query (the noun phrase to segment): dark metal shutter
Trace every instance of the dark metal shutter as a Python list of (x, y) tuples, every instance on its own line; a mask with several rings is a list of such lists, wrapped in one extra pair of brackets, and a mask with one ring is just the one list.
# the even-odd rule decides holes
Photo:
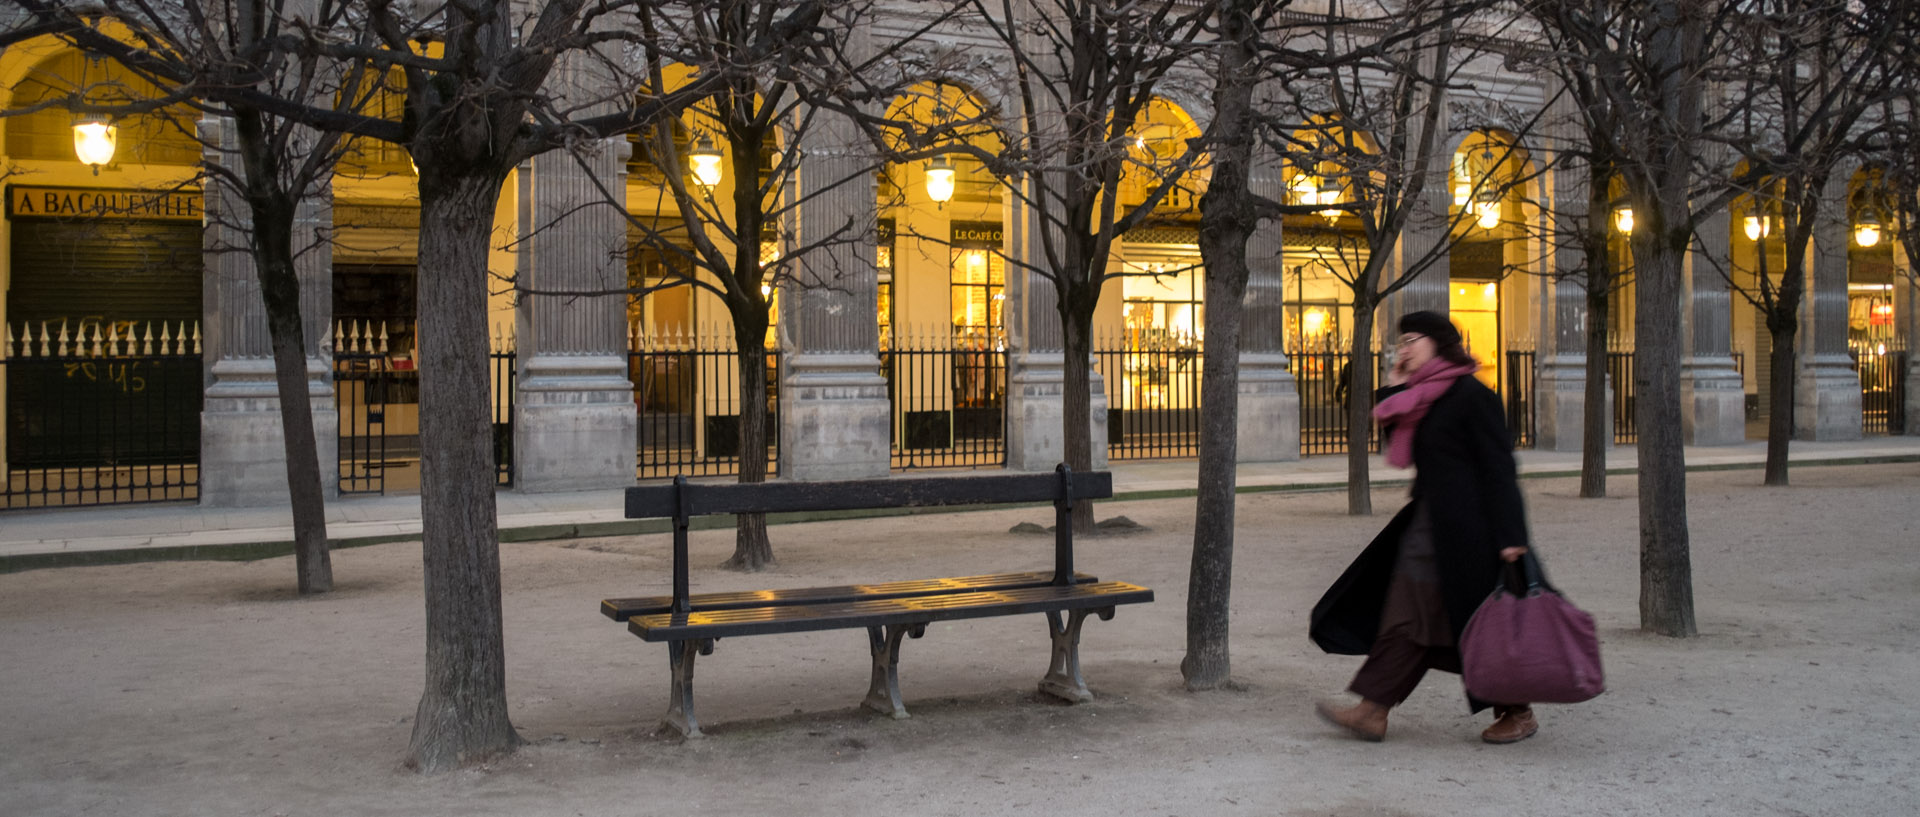
[(12, 222), (12, 261), (7, 313), (10, 324), (46, 321), (55, 332), (61, 319), (68, 320), (73, 329), (103, 321), (194, 323), (201, 321), (203, 280), (202, 227), (199, 223), (83, 221), (72, 222), (19, 219)]

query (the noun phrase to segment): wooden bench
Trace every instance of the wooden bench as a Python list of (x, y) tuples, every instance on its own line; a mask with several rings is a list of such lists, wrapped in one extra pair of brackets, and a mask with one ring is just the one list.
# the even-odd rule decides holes
[[(862, 481), (737, 484), (692, 484), (679, 476), (672, 484), (628, 488), (626, 517), (673, 519), (673, 595), (603, 600), (600, 609), (645, 641), (667, 643), (671, 673), (670, 700), (664, 723), (690, 738), (701, 736), (692, 697), (695, 655), (711, 655), (716, 640), (725, 637), (865, 627), (872, 661), (871, 684), (863, 705), (898, 719), (908, 716), (899, 691), (898, 658), (904, 637), (920, 638), (931, 622), (1043, 612), (1051, 635), (1051, 663), (1039, 690), (1071, 702), (1092, 700), (1080, 672), (1078, 649), (1080, 628), (1089, 613), (1111, 620), (1118, 605), (1151, 602), (1152, 590), (1132, 584), (1102, 581), (1074, 571), (1071, 514), (1074, 501), (1112, 497), (1112, 475), (1104, 472), (1074, 474), (1062, 464), (1054, 473), (950, 477), (920, 477)], [(689, 591), (688, 534), (691, 518), (704, 515), (968, 506), (1052, 502), (1056, 514), (1055, 563), (1053, 571), (1005, 573), (855, 585), (692, 595)]]

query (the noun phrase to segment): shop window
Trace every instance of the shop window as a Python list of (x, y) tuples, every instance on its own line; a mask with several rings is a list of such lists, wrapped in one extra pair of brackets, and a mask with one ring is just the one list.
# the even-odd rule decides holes
[(1130, 343), (1162, 345), (1169, 343), (1184, 345), (1196, 343), (1204, 334), (1204, 275), (1197, 258), (1164, 261), (1127, 262), (1122, 266), (1129, 277), (1123, 278), (1124, 321)]
[(1292, 355), (1349, 350), (1352, 316), (1350, 288), (1321, 261), (1305, 261), (1288, 265), (1285, 281), (1283, 348)]
[(1003, 316), (1005, 276), (1005, 262), (995, 250), (979, 247), (955, 247), (951, 249), (950, 292), (953, 325), (956, 341), (990, 346), (998, 342), (1004, 323)]

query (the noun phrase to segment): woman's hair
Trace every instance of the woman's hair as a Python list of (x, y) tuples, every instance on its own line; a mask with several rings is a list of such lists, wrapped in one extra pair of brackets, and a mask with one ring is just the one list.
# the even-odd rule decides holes
[(1447, 317), (1435, 312), (1422, 310), (1406, 314), (1398, 321), (1398, 329), (1402, 334), (1411, 333), (1426, 336), (1434, 342), (1437, 356), (1457, 365), (1471, 364), (1475, 361), (1464, 347), (1462, 335)]

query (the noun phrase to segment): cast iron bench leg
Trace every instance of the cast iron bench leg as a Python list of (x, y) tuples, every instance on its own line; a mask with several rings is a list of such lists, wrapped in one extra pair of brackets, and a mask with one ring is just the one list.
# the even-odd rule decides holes
[(873, 664), (870, 689), (862, 705), (896, 719), (903, 719), (908, 717), (899, 689), (898, 678), (898, 662), (900, 646), (904, 637), (920, 638), (924, 633), (926, 624), (915, 624), (878, 626), (867, 627)]
[(1046, 611), (1052, 646), (1050, 669), (1039, 685), (1040, 692), (1074, 703), (1090, 702), (1094, 697), (1084, 683), (1080, 669), (1078, 650), (1080, 633), (1084, 620), (1089, 613), (1097, 612), (1101, 620), (1109, 620), (1115, 615), (1115, 607), (1107, 607), (1096, 610), (1082, 609), (1069, 611), (1067, 622), (1063, 627), (1059, 611)]
[(698, 726), (693, 699), (693, 678), (696, 655), (710, 655), (714, 647), (713, 639), (694, 639), (668, 642), (670, 654), (671, 683), (669, 708), (662, 723), (688, 738), (704, 737)]

